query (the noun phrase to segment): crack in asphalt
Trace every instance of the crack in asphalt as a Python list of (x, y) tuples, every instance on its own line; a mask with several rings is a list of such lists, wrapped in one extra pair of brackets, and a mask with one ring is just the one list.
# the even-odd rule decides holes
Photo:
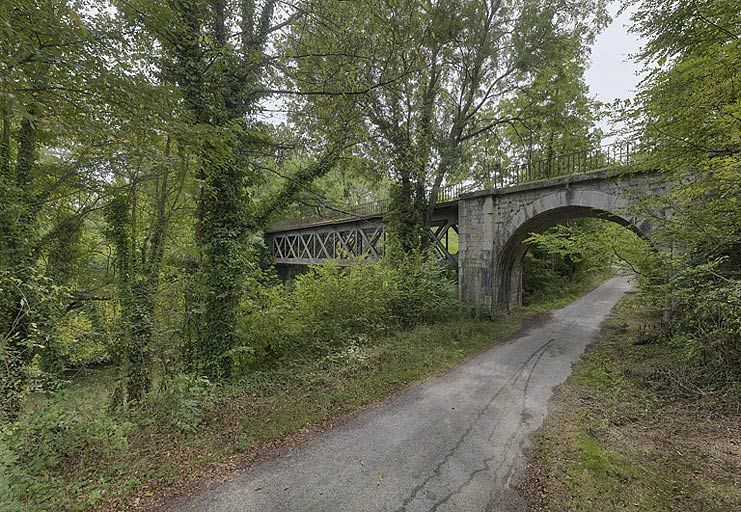
[[(483, 461), (484, 467), (475, 470), (469, 474), (467, 479), (456, 488), (445, 496), (437, 500), (427, 512), (436, 512), (438, 508), (446, 503), (455, 496), (461, 493), (475, 478), (479, 473), (489, 471), (496, 475), (496, 471), (491, 468), (490, 463), (498, 457), (498, 454), (485, 458)], [(527, 393), (527, 391), (535, 369), (545, 353), (549, 344), (556, 340), (552, 338), (532, 354), (538, 354), (527, 374), (528, 375), (523, 388), (523, 403)], [(517, 382), (522, 375), (524, 368), (520, 367), (513, 377), (516, 377), (507, 382), (504, 386), (513, 385)], [(514, 429), (512, 433), (507, 439), (504, 445), (509, 445), (510, 442), (519, 435), (519, 429)], [(495, 425), (491, 432), (487, 437), (487, 441), (491, 442), (497, 430), (497, 426)], [(506, 481), (514, 470), (511, 466), (503, 477)], [(491, 404), (491, 402), (482, 410), (486, 411)], [(525, 362), (526, 367), (529, 363), (532, 357)], [(520, 426), (525, 422), (521, 418)], [(481, 418), (479, 415), (474, 422)], [(523, 443), (522, 441), (519, 444), (520, 448)]]
[[(495, 507), (497, 503), (496, 498), (500, 496), (500, 493), (491, 493), (488, 501), (484, 509), (484, 512), (493, 512)], [(516, 468), (510, 463), (508, 469), (505, 475), (505, 479), (508, 483), (513, 475)], [(517, 445), (519, 451), (523, 451), (527, 443), (527, 439), (521, 439)], [(509, 453), (514, 453), (514, 451), (510, 451)], [(506, 453), (505, 455), (505, 462), (506, 460)]]
[[(416, 497), (421, 490), (425, 488), (432, 479), (440, 476), (441, 470), (449, 461), (462, 445), (464, 441), (472, 431), (475, 424), (486, 412), (491, 406), (497, 398), (515, 382), (520, 378), (521, 374), (533, 360), (539, 361), (546, 349), (556, 338), (552, 338), (541, 346), (528, 357), (525, 361), (515, 372), (492, 396), (483, 408), (481, 408), (471, 421), (468, 428), (462, 434), (454, 445), (437, 465), (429, 476), (418, 485), (413, 488), (411, 494), (402, 503), (402, 505), (394, 512), (406, 512), (407, 508)], [(437, 509), (437, 504), (428, 510), (432, 512)]]
[[(483, 472), (490, 472), (496, 476), (496, 470), (490, 466), (490, 463), (498, 457), (492, 455), (492, 457), (488, 457), (482, 461), (484, 463), (484, 467), (475, 470), (469, 474), (467, 479), (455, 489), (442, 498), (438, 499), (428, 511), (429, 512), (436, 512), (438, 508), (448, 502), (455, 496), (461, 493), (475, 478), (479, 474)], [(507, 439), (505, 444), (507, 444), (513, 440), (519, 434), (515, 430)], [(503, 478), (507, 478), (512, 472), (511, 466)]]

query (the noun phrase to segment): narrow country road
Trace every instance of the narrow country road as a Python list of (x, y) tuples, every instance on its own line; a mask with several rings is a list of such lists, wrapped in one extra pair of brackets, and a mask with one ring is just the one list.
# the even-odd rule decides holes
[(525, 467), (524, 453), (531, 433), (541, 425), (552, 389), (567, 378), (575, 361), (598, 332), (599, 325), (630, 286), (628, 278), (620, 277), (611, 280), (552, 315), (546, 322), (521, 334), (506, 344), (487, 350), (446, 375), (411, 387), (386, 404), (362, 413), (344, 425), (322, 434), (282, 457), (261, 464), (230, 481), (182, 503), (177, 512), (196, 511), (222, 512), (227, 511), (281, 512), (430, 511), (522, 511), (526, 504), (513, 488)]

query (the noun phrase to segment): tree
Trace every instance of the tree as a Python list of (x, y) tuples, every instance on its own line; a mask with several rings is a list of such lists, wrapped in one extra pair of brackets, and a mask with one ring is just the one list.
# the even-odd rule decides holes
[(187, 147), (179, 149), (169, 136), (159, 145), (149, 146), (139, 141), (139, 149), (149, 149), (149, 153), (140, 151), (135, 165), (125, 167), (126, 175), (118, 175), (123, 184), (107, 206), (105, 235), (113, 247), (115, 256), (117, 297), (120, 304), (120, 322), (124, 339), (120, 349), (123, 366), (126, 371), (124, 388), (117, 390), (114, 402), (137, 401), (148, 391), (151, 381), (151, 351), (153, 346), (155, 303), (163, 260), (165, 256), (165, 242), (170, 232), (170, 225), (173, 215), (181, 207), (185, 179), (189, 172)]
[[(14, 0), (0, 12), (3, 78), (0, 102), (2, 133), (0, 148), (0, 264), (3, 293), (0, 308), (2, 355), (9, 378), (1, 380), (8, 388), (6, 414), (11, 418), (18, 412), (20, 395), (27, 386), (28, 366), (37, 359), (45, 371), (58, 370), (54, 326), (66, 316), (92, 302), (113, 299), (97, 293), (107, 285), (105, 276), (79, 271), (82, 259), (94, 256), (81, 251), (86, 232), (95, 230), (110, 197), (117, 197), (131, 184), (126, 177), (135, 172), (136, 156), (146, 154), (147, 169), (152, 170), (153, 139), (164, 140), (162, 128), (178, 133), (178, 109), (169, 91), (158, 84), (135, 57), (147, 49), (116, 24), (106, 2), (82, 4), (61, 0), (34, 2)], [(134, 355), (137, 344), (121, 347), (122, 353)], [(163, 237), (158, 237), (155, 252), (161, 253)]]
[[(416, 250), (428, 242), (426, 231), (438, 192), (447, 177), (461, 165), (471, 147), (481, 136), (517, 122), (522, 113), (502, 110), (502, 103), (519, 91), (531, 88), (537, 68), (558, 55), (555, 50), (566, 38), (583, 47), (604, 21), (603, 3), (587, 1), (550, 3), (471, 0), (466, 2), (411, 0), (407, 1), (332, 4), (320, 8), (319, 14), (299, 20), (284, 43), (297, 60), (288, 61), (290, 83), (303, 85), (309, 109), (354, 109), (358, 122), (366, 132), (366, 142), (360, 151), (379, 168), (388, 170), (395, 184), (388, 227), (402, 253)], [(344, 90), (334, 89), (337, 82), (343, 84)]]
[(164, 3), (147, 0), (117, 3), (138, 36), (156, 41), (152, 48), (160, 48), (160, 53), (146, 63), (155, 68), (165, 82), (173, 84), (187, 114), (191, 137), (198, 141), (196, 177), (200, 190), (196, 212), (196, 240), (200, 253), (201, 307), (197, 344), (190, 351), (194, 369), (213, 380), (225, 379), (231, 372), (230, 352), (236, 338), (236, 319), (238, 305), (243, 292), (245, 274), (255, 263), (250, 251), (250, 238), (278, 210), (284, 207), (302, 184), (324, 174), (333, 165), (343, 147), (342, 136), (318, 146), (317, 156), (287, 181), (285, 187), (256, 205), (250, 190), (261, 183), (265, 167), (263, 159), (275, 159), (277, 143), (271, 140), (263, 125), (255, 118), (263, 100), (275, 91), (270, 88), (271, 74), (268, 66), (277, 59), (269, 54), (271, 37), (306, 12), (301, 10), (279, 11), (279, 3), (273, 0), (258, 3), (253, 0), (241, 0), (232, 3), (219, 0), (172, 0)]
[(594, 147), (598, 134), (594, 133), (596, 106), (588, 97), (588, 87), (584, 78), (589, 55), (581, 38), (568, 34), (561, 38), (551, 51), (551, 58), (534, 70), (532, 82), (528, 88), (520, 91), (510, 100), (504, 102), (503, 109), (518, 114), (518, 120), (501, 131), (502, 142), (510, 148), (508, 152), (515, 162), (530, 163), (541, 160), (546, 161), (545, 174), (553, 174), (557, 170), (551, 168), (554, 156), (589, 150)]
[(672, 184), (667, 198), (645, 198), (644, 211), (671, 211), (669, 218), (657, 218), (663, 243), (676, 246), (674, 258), (667, 263), (666, 286), (655, 290), (654, 298), (657, 302), (669, 300), (674, 303), (676, 328), (689, 360), (699, 363), (704, 381), (739, 382), (741, 362), (741, 304), (738, 299), (741, 286), (741, 210), (738, 206), (741, 195), (741, 97), (739, 93), (741, 42), (741, 17), (734, 2), (709, 0), (678, 3), (667, 0), (630, 1), (636, 9), (633, 18), (633, 29), (648, 41), (638, 56), (648, 70), (635, 102), (626, 106), (624, 114), (634, 136), (639, 137), (647, 151), (642, 165), (662, 170)]
[[(83, 16), (64, 0), (37, 1), (9, 0), (0, 11), (0, 67), (2, 74), (0, 85), (0, 226), (0, 260), (2, 297), (0, 301), (0, 353), (5, 371), (0, 386), (3, 414), (11, 419), (18, 413), (22, 392), (26, 386), (26, 368), (33, 358), (48, 349), (48, 327), (62, 311), (59, 284), (66, 280), (64, 265), (71, 262), (75, 240), (84, 219), (98, 208), (99, 197), (95, 192), (103, 178), (99, 172), (100, 157), (107, 152), (108, 115), (114, 102), (111, 94), (128, 81), (126, 77), (110, 71), (105, 59), (112, 56), (98, 20)], [(51, 262), (45, 269), (44, 258)]]

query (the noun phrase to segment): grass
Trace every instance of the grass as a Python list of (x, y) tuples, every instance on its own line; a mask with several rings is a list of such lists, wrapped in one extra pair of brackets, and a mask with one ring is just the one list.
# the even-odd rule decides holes
[(644, 310), (630, 294), (616, 309), (604, 326), (598, 342), (591, 346), (576, 366), (572, 375), (558, 390), (549, 407), (549, 415), (533, 440), (527, 477), (521, 486), (531, 501), (531, 510), (564, 511), (718, 511), (741, 510), (741, 448), (738, 444), (741, 433), (738, 405), (711, 399), (700, 391), (688, 393), (688, 387), (675, 385), (683, 365), (674, 347), (659, 336), (647, 342), (642, 326), (653, 319), (653, 312)]

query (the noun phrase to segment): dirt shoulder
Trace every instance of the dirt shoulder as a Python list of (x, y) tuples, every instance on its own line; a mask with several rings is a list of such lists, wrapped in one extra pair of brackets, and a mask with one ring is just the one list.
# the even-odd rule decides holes
[(682, 367), (676, 347), (654, 335), (651, 318), (629, 297), (620, 304), (603, 326), (599, 339), (585, 353), (569, 379), (557, 389), (549, 406), (549, 415), (533, 438), (526, 477), (520, 486), (533, 511), (722, 511), (741, 510), (741, 415), (738, 401), (726, 394), (704, 392), (682, 378)]

